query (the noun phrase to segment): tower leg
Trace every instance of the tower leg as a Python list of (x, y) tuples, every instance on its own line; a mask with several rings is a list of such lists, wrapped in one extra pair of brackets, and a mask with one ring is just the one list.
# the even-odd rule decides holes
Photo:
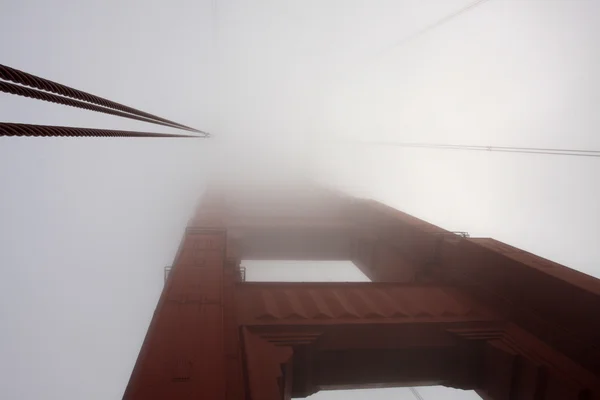
[(244, 400), (243, 380), (241, 374), (237, 328), (230, 314), (232, 300), (227, 293), (233, 290), (231, 282), (232, 274), (226, 272), (226, 259), (225, 255), (226, 237), (224, 230), (188, 229), (184, 242), (160, 299), (123, 399), (128, 400), (191, 399)]
[(266, 341), (243, 328), (244, 346), (249, 391), (251, 400), (291, 400), (292, 370), (292, 356), (293, 350), (289, 347), (278, 347)]

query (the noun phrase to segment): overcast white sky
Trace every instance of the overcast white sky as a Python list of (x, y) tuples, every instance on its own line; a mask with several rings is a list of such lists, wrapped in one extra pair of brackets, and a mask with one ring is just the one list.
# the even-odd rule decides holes
[[(600, 149), (600, 91), (599, 0), (492, 0), (408, 45), (393, 48), (394, 43), (467, 4), (470, 0), (397, 0), (217, 1), (205, 0), (162, 2), (156, 0), (87, 2), (78, 1), (0, 0), (0, 62), (216, 134), (213, 141), (102, 139), (0, 139), (0, 387), (3, 399), (120, 399), (162, 287), (162, 268), (171, 262), (186, 223), (210, 176), (228, 166), (227, 171), (297, 170), (355, 194), (372, 197), (448, 229), (468, 231), (475, 236), (491, 236), (595, 276), (600, 276), (599, 162), (595, 159), (356, 146), (355, 139)], [(159, 131), (170, 130), (8, 95), (0, 95), (0, 121)], [(412, 398), (405, 389), (386, 391), (318, 394), (314, 399)], [(423, 398), (474, 398), (471, 393), (422, 388)], [(339, 275), (313, 279), (359, 279), (344, 269)], [(309, 279), (290, 271), (286, 279)], [(264, 266), (264, 279), (274, 276)]]

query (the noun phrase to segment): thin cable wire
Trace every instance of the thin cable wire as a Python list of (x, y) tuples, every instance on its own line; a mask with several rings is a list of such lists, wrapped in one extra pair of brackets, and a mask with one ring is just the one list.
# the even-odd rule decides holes
[(381, 51), (374, 56), (374, 58), (378, 58), (400, 46), (401, 46), (424, 35), (429, 32), (447, 23), (461, 15), (475, 8), (490, 0), (477, 0), (471, 3), (450, 14), (445, 16), (438, 20), (415, 32), (401, 39), (397, 42), (391, 46)]
[(424, 400), (423, 398), (417, 390), (416, 388), (412, 387), (408, 388), (417, 400)]
[(364, 142), (358, 142), (365, 145), (399, 147), (410, 148), (422, 148), (448, 150), (460, 150), (481, 151), (511, 153), (537, 154), (548, 155), (578, 156), (581, 157), (600, 157), (600, 150), (587, 150), (573, 149), (551, 148), (520, 147), (492, 146), (453, 145), (443, 144), (419, 143), (385, 142)]
[(485, 150), (490, 150), (488, 149), (497, 150), (523, 150), (538, 151), (561, 152), (593, 153), (600, 153), (600, 150), (589, 150), (575, 149), (553, 148), (520, 147), (498, 146), (485, 146), (463, 145), (440, 144), (426, 143), (408, 143), (386, 142), (370, 142), (370, 143), (393, 144), (400, 144), (413, 147), (426, 147), (433, 146), (447, 148), (454, 148), (461, 149), (466, 147), (471, 148)]
[(7, 93), (36, 99), (74, 107), (103, 113), (127, 118), (161, 125), (179, 129), (182, 129), (203, 134), (204, 136), (208, 136), (207, 133), (191, 129), (181, 128), (175, 125), (169, 123), (153, 120), (124, 112), (103, 107), (77, 100), (30, 88), (18, 85), (10, 82), (0, 81), (0, 91)]
[(350, 75), (358, 74), (367, 68), (375, 61), (395, 49), (417, 39), (426, 34), (444, 25), (465, 13), (472, 10), (490, 0), (477, 0), (459, 9), (412, 33), (402, 38), (392, 45), (381, 50), (360, 60), (355, 63), (356, 67), (349, 72), (345, 73), (347, 79), (349, 74)]
[(57, 94), (87, 102), (112, 109), (118, 110), (148, 119), (167, 123), (178, 128), (205, 134), (207, 133), (195, 129), (127, 106), (105, 99), (101, 97), (60, 84), (47, 79), (30, 74), (5, 65), (0, 64), (0, 78), (5, 80)]
[(58, 126), (38, 125), (14, 123), (0, 122), (0, 136), (23, 137), (120, 137), (153, 138), (206, 138), (204, 136), (181, 134), (171, 134), (146, 132), (96, 129)]

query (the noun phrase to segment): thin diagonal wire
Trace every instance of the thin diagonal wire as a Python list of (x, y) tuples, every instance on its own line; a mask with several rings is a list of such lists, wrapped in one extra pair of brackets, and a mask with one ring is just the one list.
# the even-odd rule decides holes
[(205, 138), (204, 136), (181, 134), (171, 134), (147, 132), (96, 129), (58, 126), (38, 125), (14, 123), (0, 122), (0, 136), (21, 137), (119, 137), (152, 138)]
[(369, 67), (375, 61), (397, 48), (415, 40), (428, 33), (446, 24), (467, 12), (483, 4), (490, 0), (477, 0), (459, 9), (408, 35), (402, 38), (390, 46), (373, 53), (354, 63), (355, 67), (345, 74), (346, 76), (359, 74)]
[(526, 147), (502, 146), (487, 146), (465, 145), (438, 144), (430, 143), (408, 143), (386, 142), (368, 142), (371, 143), (385, 145), (401, 145), (413, 147), (434, 147), (453, 148), (460, 149), (469, 148), (492, 151), (495, 150), (524, 150), (537, 151), (560, 152), (592, 153), (600, 153), (600, 150), (567, 149), (561, 148), (548, 148)]
[(542, 148), (528, 147), (513, 147), (491, 146), (452, 145), (442, 144), (420, 143), (383, 142), (359, 142), (365, 145), (416, 148), (438, 149), (445, 150), (461, 150), (480, 151), (512, 153), (536, 154), (549, 155), (577, 156), (582, 157), (600, 157), (600, 150), (563, 149)]
[(200, 133), (206, 133), (190, 127), (141, 111), (131, 107), (120, 104), (86, 92), (82, 91), (27, 73), (5, 65), (0, 64), (0, 78), (12, 82), (72, 98), (88, 102), (94, 104), (132, 114), (152, 120), (164, 122), (179, 128)]
[(417, 400), (424, 400), (422, 396), (420, 394), (416, 389), (417, 388), (410, 387), (409, 389), (414, 396)]
[[(3, 81), (0, 81), (0, 91), (7, 93), (36, 99), (74, 107), (127, 118), (161, 125), (180, 129), (184, 129), (172, 124), (153, 120), (124, 112), (103, 107), (77, 100), (30, 88)], [(199, 131), (185, 128), (185, 130), (196, 132)], [(198, 132), (206, 136), (206, 132)]]
[(401, 46), (447, 23), (461, 15), (481, 5), (490, 0), (477, 0), (471, 3), (470, 3), (454, 12), (443, 17), (415, 32), (401, 39), (391, 46), (381, 51), (374, 56), (374, 58), (378, 58), (400, 46)]

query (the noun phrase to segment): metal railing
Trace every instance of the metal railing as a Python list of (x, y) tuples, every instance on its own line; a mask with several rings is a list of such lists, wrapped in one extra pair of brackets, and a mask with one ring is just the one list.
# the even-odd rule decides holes
[[(245, 282), (246, 280), (246, 268), (242, 266), (238, 268), (238, 277), (240, 282)], [(165, 284), (167, 282), (171, 272), (172, 268), (172, 266), (166, 266), (164, 269), (164, 280)]]
[(461, 231), (453, 231), (452, 233), (463, 237), (464, 238), (469, 238), (470, 236), (471, 235), (467, 232)]

